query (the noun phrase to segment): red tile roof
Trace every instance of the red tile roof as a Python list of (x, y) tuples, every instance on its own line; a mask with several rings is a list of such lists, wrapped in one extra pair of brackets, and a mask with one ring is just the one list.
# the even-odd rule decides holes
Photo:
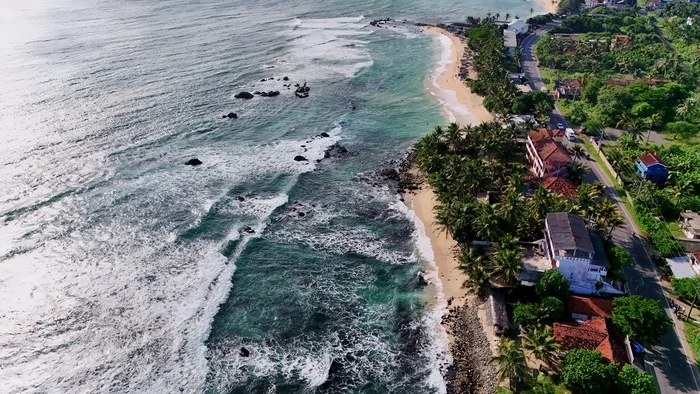
[(612, 301), (604, 299), (578, 296), (571, 296), (568, 301), (568, 307), (569, 313), (584, 315), (590, 317), (595, 317), (610, 318), (613, 308)]
[(541, 184), (545, 189), (551, 192), (567, 197), (572, 198), (577, 196), (577, 186), (571, 181), (569, 179), (556, 177), (548, 177), (550, 178), (545, 178)]
[(629, 362), (623, 340), (620, 335), (612, 325), (608, 324), (604, 318), (594, 318), (583, 323), (579, 323), (574, 321), (565, 323), (553, 323), (553, 329), (556, 342), (560, 344), (563, 350), (584, 349), (599, 351), (607, 360), (619, 364), (624, 364)]
[(700, 250), (696, 251), (695, 251), (691, 253), (691, 254), (696, 260), (700, 262)]
[(559, 129), (549, 130), (545, 128), (542, 128), (538, 130), (532, 130), (529, 132), (529, 136), (533, 143), (544, 140), (550, 139), (563, 138), (564, 136), (564, 131)]
[(647, 167), (654, 164), (659, 164), (664, 165), (659, 156), (654, 152), (650, 150), (649, 150), (644, 154), (640, 156), (639, 155), (639, 160)]
[(560, 163), (564, 164), (572, 162), (571, 156), (561, 143), (549, 139), (545, 139), (538, 142), (534, 143), (535, 148), (541, 160), (546, 163)]

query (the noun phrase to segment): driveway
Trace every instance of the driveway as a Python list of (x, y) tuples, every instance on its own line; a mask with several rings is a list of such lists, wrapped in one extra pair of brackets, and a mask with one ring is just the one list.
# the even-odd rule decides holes
[[(682, 325), (673, 315), (665, 293), (661, 285), (657, 271), (648, 254), (648, 245), (636, 235), (641, 233), (632, 220), (632, 215), (621, 202), (611, 182), (605, 175), (600, 164), (582, 157), (581, 162), (591, 169), (586, 178), (586, 182), (600, 181), (607, 186), (607, 196), (618, 205), (626, 224), (616, 229), (613, 234), (614, 242), (630, 251), (633, 259), (633, 265), (624, 269), (630, 293), (659, 301), (661, 306), (673, 321), (673, 325), (662, 338), (659, 345), (650, 347), (645, 358), (645, 369), (655, 377), (662, 393), (700, 393), (700, 375), (694, 365), (692, 354), (693, 350), (689, 348), (682, 333), (678, 327)], [(534, 45), (546, 31), (548, 26), (526, 37), (522, 42), (523, 52), (523, 70), (534, 90), (545, 86), (535, 61), (533, 51)], [(562, 123), (567, 127), (571, 127), (556, 107), (550, 117), (552, 124)]]

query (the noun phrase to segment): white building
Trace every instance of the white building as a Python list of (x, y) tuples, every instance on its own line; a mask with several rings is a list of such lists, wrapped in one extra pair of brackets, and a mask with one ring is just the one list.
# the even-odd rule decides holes
[(508, 26), (506, 30), (510, 31), (516, 34), (517, 35), (522, 34), (526, 34), (528, 31), (529, 27), (527, 23), (519, 19), (515, 19), (509, 23), (508, 22)]
[(586, 227), (584, 219), (577, 215), (564, 212), (548, 213), (545, 223), (545, 242), (547, 250), (547, 254), (553, 269), (558, 269), (569, 281), (573, 292), (579, 294), (592, 294), (596, 293), (623, 294), (605, 281), (609, 265), (606, 257), (602, 239), (596, 234), (590, 233)]

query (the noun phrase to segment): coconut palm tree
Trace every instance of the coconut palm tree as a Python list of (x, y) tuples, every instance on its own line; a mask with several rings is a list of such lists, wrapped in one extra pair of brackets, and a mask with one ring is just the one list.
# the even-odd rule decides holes
[(483, 240), (493, 241), (499, 238), (502, 232), (501, 228), (501, 224), (498, 216), (494, 214), (493, 209), (489, 206), (483, 206), (479, 215), (474, 219), (474, 226), (478, 237)]
[(509, 19), (511, 15), (508, 13), (506, 13), (505, 16), (505, 21), (508, 22), (508, 18)]
[(526, 366), (524, 353), (513, 340), (502, 337), (499, 343), (498, 348), (500, 354), (492, 359), (497, 364), (497, 376), (500, 382), (508, 378), (511, 391), (515, 392), (518, 383), (523, 380), (528, 376), (528, 370)]
[(548, 366), (551, 367), (556, 358), (556, 353), (561, 347), (554, 339), (552, 328), (545, 328), (539, 327), (526, 332), (521, 335), (523, 349), (530, 351), (535, 358), (541, 361)]
[(567, 171), (568, 177), (573, 183), (579, 185), (582, 183), (586, 173), (587, 173), (587, 168), (582, 163), (578, 162), (572, 162), (569, 166)]
[(584, 148), (580, 145), (576, 145), (572, 148), (571, 148), (570, 152), (574, 158), (574, 162), (575, 162), (582, 157), (585, 156), (586, 152)]
[(463, 282), (462, 287), (468, 289), (472, 293), (481, 298), (483, 298), (487, 296), (491, 288), (490, 275), (487, 266), (487, 268), (480, 267), (475, 265), (468, 269), (465, 273), (467, 275), (467, 279)]
[(501, 279), (506, 285), (511, 285), (515, 284), (517, 280), (517, 276), (523, 268), (522, 254), (516, 249), (498, 249), (491, 257), (491, 261), (493, 268), (492, 273)]

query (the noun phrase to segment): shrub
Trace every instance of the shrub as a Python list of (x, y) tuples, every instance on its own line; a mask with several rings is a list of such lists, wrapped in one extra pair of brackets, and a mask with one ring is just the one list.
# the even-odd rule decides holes
[(570, 284), (567, 278), (565, 277), (557, 270), (552, 269), (544, 272), (540, 277), (536, 285), (536, 292), (539, 297), (555, 297), (563, 301), (569, 298), (570, 294)]
[(695, 296), (697, 291), (700, 290), (700, 277), (695, 277), (693, 278), (672, 278), (672, 285), (675, 291), (679, 298), (687, 300), (692, 300)]
[(612, 322), (625, 334), (631, 337), (645, 342), (649, 344), (653, 344), (657, 343), (660, 337), (665, 333), (670, 322), (664, 311), (660, 307), (658, 301), (650, 299), (646, 299), (640, 296), (630, 296), (617, 298), (613, 300), (613, 312), (611, 318)]
[(613, 380), (616, 374), (616, 366), (608, 363), (599, 352), (582, 349), (576, 349), (568, 352), (564, 358), (561, 376), (566, 386), (574, 392), (583, 394), (598, 393), (607, 393), (614, 384)]

